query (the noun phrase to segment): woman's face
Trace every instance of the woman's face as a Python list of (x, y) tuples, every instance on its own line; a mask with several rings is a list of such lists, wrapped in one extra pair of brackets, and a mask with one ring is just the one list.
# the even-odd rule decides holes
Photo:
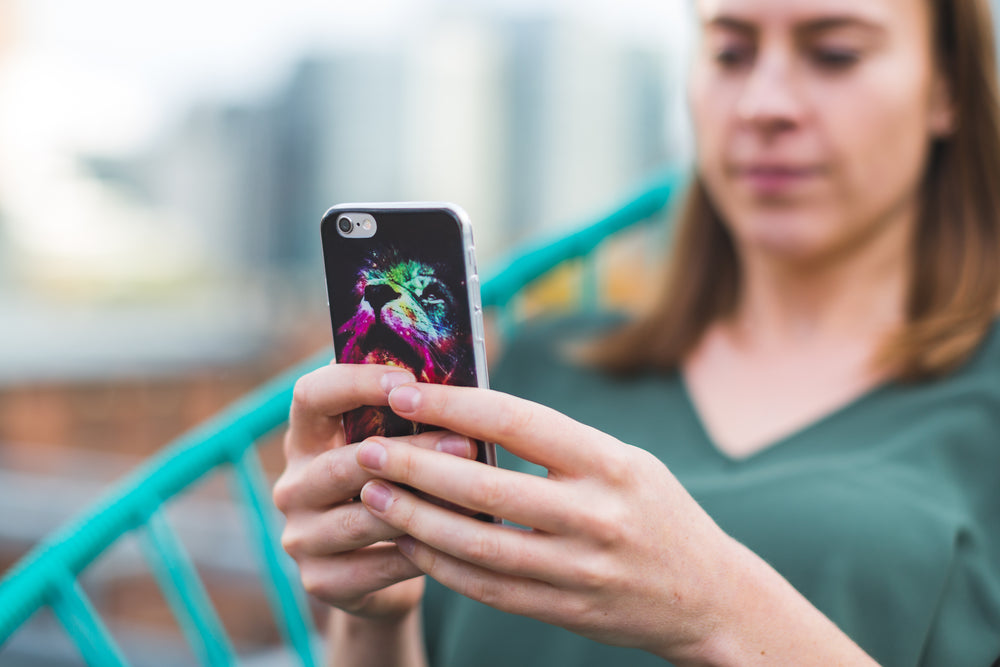
[(932, 137), (950, 132), (951, 111), (945, 86), (940, 85), (934, 61), (929, 0), (697, 0), (702, 33), (689, 88), (696, 137), (698, 171), (743, 254), (760, 253), (772, 259), (815, 262), (839, 256), (880, 236), (880, 231), (910, 225), (914, 219), (915, 197)]

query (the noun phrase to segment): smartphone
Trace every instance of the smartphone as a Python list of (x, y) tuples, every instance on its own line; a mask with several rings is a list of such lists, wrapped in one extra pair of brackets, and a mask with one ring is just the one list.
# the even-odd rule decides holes
[[(471, 225), (465, 212), (453, 204), (421, 203), (353, 203), (334, 206), (323, 215), (321, 230), (328, 299), (337, 363), (382, 363), (410, 370), (418, 381), (461, 386), (488, 387), (482, 312)], [(434, 428), (401, 418), (385, 406), (369, 406), (350, 411), (342, 415), (347, 443), (359, 442), (372, 434), (392, 437), (418, 433)], [(476, 457), (485, 464), (496, 465), (494, 445), (479, 442)]]

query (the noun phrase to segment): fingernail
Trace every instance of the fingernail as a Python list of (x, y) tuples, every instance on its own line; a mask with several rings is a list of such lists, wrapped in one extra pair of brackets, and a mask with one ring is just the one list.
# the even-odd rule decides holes
[(412, 555), (415, 549), (415, 539), (407, 534), (396, 538), (395, 542), (399, 550), (405, 554)]
[(389, 395), (389, 403), (393, 410), (398, 413), (402, 412), (406, 413), (413, 412), (418, 408), (420, 393), (416, 387), (410, 386), (401, 386), (392, 390)]
[(410, 373), (402, 371), (391, 371), (384, 374), (380, 381), (382, 389), (388, 394), (396, 387), (402, 384), (413, 382), (415, 381), (414, 376)]
[(378, 512), (386, 512), (392, 501), (392, 493), (390, 489), (381, 483), (375, 482), (370, 482), (363, 487), (361, 494), (361, 498), (365, 505)]
[(437, 443), (435, 447), (437, 451), (446, 453), (465, 458), (468, 458), (470, 453), (470, 446), (467, 438), (454, 434), (450, 434), (441, 438)]
[(385, 448), (377, 442), (365, 442), (359, 449), (357, 455), (357, 459), (360, 464), (366, 468), (376, 470), (381, 469), (385, 465), (387, 458), (387, 453)]

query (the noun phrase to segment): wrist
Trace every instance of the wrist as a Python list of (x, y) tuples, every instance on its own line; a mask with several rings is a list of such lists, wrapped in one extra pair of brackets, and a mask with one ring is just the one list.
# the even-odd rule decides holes
[(804, 667), (836, 665), (878, 666), (867, 654), (766, 562), (749, 549), (734, 540), (730, 540), (732, 548), (721, 562), (725, 564), (723, 577), (711, 604), (710, 621), (703, 624), (705, 631), (682, 655), (670, 658), (680, 667), (720, 667), (774, 664), (794, 664)]
[(402, 613), (386, 615), (376, 615), (356, 614), (335, 608), (331, 609), (328, 626), (331, 632), (345, 636), (370, 635), (378, 635), (396, 632), (420, 619), (420, 609), (419, 605)]
[(404, 614), (385, 617), (366, 617), (353, 615), (338, 609), (332, 609), (328, 624), (329, 664), (338, 666), (355, 665), (367, 667), (391, 666), (396, 667), (403, 665), (417, 667), (426, 667), (426, 659), (423, 646), (421, 609), (417, 606)]
[(708, 597), (702, 602), (701, 611), (692, 630), (693, 639), (682, 646), (673, 645), (669, 650), (658, 654), (680, 667), (723, 667), (746, 664), (746, 655), (741, 632), (746, 626), (746, 616), (753, 613), (748, 607), (759, 594), (760, 587), (768, 585), (763, 579), (762, 567), (769, 569), (759, 557), (728, 535), (724, 535), (721, 548), (715, 551), (717, 567), (714, 576), (707, 578), (703, 588), (708, 592)]

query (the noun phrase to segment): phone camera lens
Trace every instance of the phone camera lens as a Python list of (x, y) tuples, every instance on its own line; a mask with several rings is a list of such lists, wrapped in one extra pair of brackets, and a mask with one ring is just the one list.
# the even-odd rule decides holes
[(350, 233), (353, 227), (352, 222), (347, 216), (341, 217), (338, 221), (338, 226), (341, 232), (345, 233)]

